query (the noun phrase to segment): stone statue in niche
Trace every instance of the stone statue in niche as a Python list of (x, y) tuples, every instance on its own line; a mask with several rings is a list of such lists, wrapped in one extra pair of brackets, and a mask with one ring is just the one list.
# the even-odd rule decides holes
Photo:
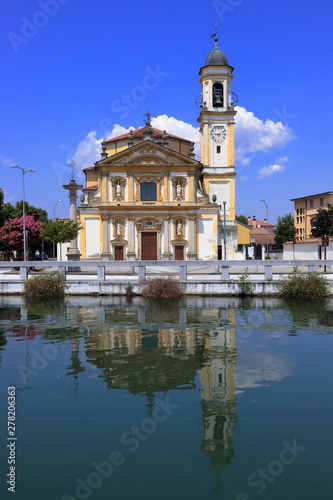
[(176, 230), (177, 235), (182, 235), (182, 222), (180, 219), (177, 221)]
[(116, 195), (117, 197), (121, 197), (122, 192), (121, 187), (121, 185), (119, 181), (118, 181), (116, 185)]
[(116, 222), (116, 234), (117, 236), (121, 236), (122, 234), (122, 225), (120, 220), (118, 219)]
[(182, 196), (182, 189), (181, 184), (178, 180), (176, 187), (176, 196)]

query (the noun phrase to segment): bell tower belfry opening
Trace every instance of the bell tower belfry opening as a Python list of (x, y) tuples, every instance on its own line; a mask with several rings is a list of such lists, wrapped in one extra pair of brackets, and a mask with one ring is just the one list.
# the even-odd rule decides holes
[[(228, 240), (231, 244), (228, 252), (229, 258), (233, 258), (233, 252), (237, 245), (237, 227), (235, 223), (235, 182), (234, 147), (234, 136), (235, 116), (237, 112), (234, 107), (237, 96), (232, 93), (233, 67), (229, 65), (227, 57), (218, 47), (218, 39), (216, 33), (211, 37), (214, 37), (215, 47), (208, 55), (205, 64), (199, 71), (201, 88), (201, 95), (200, 114), (198, 120), (200, 124), (200, 134), (201, 162), (203, 166), (203, 182), (205, 190), (211, 200), (216, 197), (216, 203), (221, 207), (220, 214), (220, 225), (224, 217), (223, 208), (225, 203), (229, 235)], [(220, 226), (219, 237), (224, 230)], [(223, 241), (219, 244), (223, 245)]]

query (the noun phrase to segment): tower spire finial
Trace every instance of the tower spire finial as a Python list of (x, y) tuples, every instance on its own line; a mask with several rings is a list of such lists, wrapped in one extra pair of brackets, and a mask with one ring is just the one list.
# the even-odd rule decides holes
[(210, 38), (214, 38), (215, 44), (215, 49), (217, 49), (218, 48), (217, 43), (218, 39), (217, 34), (217, 24), (215, 24), (215, 31), (210, 37)]

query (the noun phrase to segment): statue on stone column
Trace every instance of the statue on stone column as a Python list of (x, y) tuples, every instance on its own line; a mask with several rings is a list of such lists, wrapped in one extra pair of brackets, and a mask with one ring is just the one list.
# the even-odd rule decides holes
[(182, 221), (179, 219), (177, 222), (176, 231), (177, 235), (182, 235)]
[(118, 181), (116, 185), (116, 195), (117, 197), (121, 197), (121, 193), (122, 191), (121, 189), (121, 185), (119, 181)]
[(180, 181), (178, 181), (176, 187), (176, 196), (182, 196), (182, 189)]
[(122, 234), (122, 225), (120, 220), (118, 219), (116, 223), (116, 234), (117, 236), (121, 236)]

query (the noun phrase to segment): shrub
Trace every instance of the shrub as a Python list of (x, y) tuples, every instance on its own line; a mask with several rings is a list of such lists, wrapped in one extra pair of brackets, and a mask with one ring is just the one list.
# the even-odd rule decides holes
[(165, 278), (154, 278), (150, 279), (143, 283), (144, 287), (142, 291), (142, 296), (150, 298), (177, 298), (183, 296), (183, 289), (181, 285), (177, 280), (172, 277)]
[(32, 298), (56, 298), (63, 297), (65, 288), (64, 280), (62, 275), (58, 273), (53, 274), (43, 275), (33, 277), (24, 281), (24, 292), (27, 297)]
[(240, 295), (244, 296), (252, 293), (255, 287), (254, 283), (250, 283), (250, 278), (248, 272), (248, 268), (246, 268), (244, 272), (239, 278), (238, 280), (233, 280), (233, 283), (237, 285)]
[(280, 295), (285, 298), (301, 298), (316, 299), (326, 297), (329, 293), (328, 283), (325, 277), (320, 276), (315, 272), (305, 274), (301, 274), (297, 268), (294, 268), (293, 273), (283, 280), (279, 287)]

